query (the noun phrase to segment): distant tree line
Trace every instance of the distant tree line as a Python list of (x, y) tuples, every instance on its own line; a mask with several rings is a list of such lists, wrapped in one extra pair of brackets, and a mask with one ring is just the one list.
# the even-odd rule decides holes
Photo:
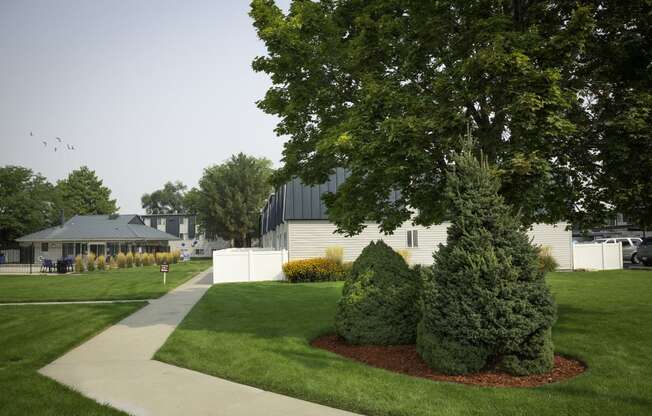
[(16, 238), (60, 223), (62, 214), (65, 220), (77, 214), (83, 215), (90, 214), (112, 214), (118, 210), (115, 199), (111, 199), (111, 191), (96, 174), (86, 166), (74, 170), (64, 179), (60, 180), (55, 184), (50, 183), (40, 173), (36, 173), (29, 168), (18, 166), (5, 166), (0, 168), (0, 244), (12, 243)]
[(198, 225), (207, 238), (221, 238), (231, 242), (235, 247), (245, 247), (250, 246), (259, 233), (259, 217), (260, 211), (273, 189), (270, 180), (272, 173), (272, 163), (267, 159), (254, 157), (240, 153), (233, 156), (224, 163), (211, 166), (205, 169), (197, 187), (189, 188), (181, 182), (168, 182), (160, 189), (148, 194), (144, 194), (141, 199), (142, 207), (150, 214), (188, 213), (197, 215)]

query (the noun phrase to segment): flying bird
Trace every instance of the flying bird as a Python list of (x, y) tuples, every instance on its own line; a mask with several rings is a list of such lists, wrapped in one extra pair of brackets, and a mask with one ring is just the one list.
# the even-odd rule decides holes
[(33, 136), (33, 132), (30, 132), (30, 136)]
[(62, 143), (62, 139), (60, 137), (56, 137), (57, 140), (61, 143)]
[(43, 140), (42, 142), (45, 148), (47, 145), (47, 141)]
[(54, 147), (54, 151), (57, 152), (57, 147)]

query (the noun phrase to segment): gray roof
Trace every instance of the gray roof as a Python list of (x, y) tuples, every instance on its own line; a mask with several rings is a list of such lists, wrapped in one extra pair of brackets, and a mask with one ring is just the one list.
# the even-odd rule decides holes
[(48, 241), (111, 241), (178, 240), (178, 237), (158, 230), (145, 225), (138, 215), (76, 215), (62, 225), (49, 228), (18, 238), (17, 242)]
[[(274, 229), (280, 224), (288, 220), (329, 220), (323, 199), (323, 195), (327, 193), (335, 193), (339, 186), (343, 184), (350, 175), (348, 171), (342, 168), (337, 168), (334, 173), (330, 175), (328, 181), (314, 186), (305, 185), (300, 179), (295, 178), (286, 184), (278, 188), (269, 198), (261, 212), (260, 221), (262, 235)], [(400, 191), (392, 190), (389, 194), (389, 201), (397, 201), (400, 197)]]

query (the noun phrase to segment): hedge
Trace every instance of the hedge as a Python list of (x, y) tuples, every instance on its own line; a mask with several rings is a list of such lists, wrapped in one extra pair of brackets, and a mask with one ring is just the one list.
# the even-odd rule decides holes
[(349, 266), (346, 264), (341, 264), (333, 260), (325, 258), (312, 258), (309, 259), (289, 261), (283, 265), (283, 271), (288, 281), (293, 283), (306, 282), (335, 281), (340, 280), (344, 280), (346, 275), (346, 270)]

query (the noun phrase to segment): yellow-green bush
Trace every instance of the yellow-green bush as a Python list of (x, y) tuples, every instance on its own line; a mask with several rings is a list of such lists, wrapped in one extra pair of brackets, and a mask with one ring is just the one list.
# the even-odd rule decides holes
[(325, 254), (325, 258), (330, 260), (339, 264), (343, 263), (344, 252), (342, 247), (340, 246), (329, 246), (331, 247), (327, 247)]
[(552, 272), (556, 270), (559, 266), (552, 254), (552, 250), (550, 246), (540, 246), (538, 253), (538, 266), (539, 270), (545, 273)]
[(116, 257), (118, 268), (125, 268), (127, 264), (127, 262), (125, 254), (121, 252), (119, 252)]
[(404, 259), (405, 263), (409, 265), (410, 263), (412, 253), (411, 252), (409, 249), (400, 249), (396, 250), (400, 256)]
[(109, 263), (109, 267), (110, 269), (114, 269), (118, 268), (116, 258), (115, 256), (111, 256)]
[(97, 269), (100, 270), (104, 271), (106, 268), (106, 263), (105, 256), (101, 255), (97, 257)]
[(126, 267), (130, 268), (133, 267), (134, 261), (134, 256), (132, 252), (128, 252), (126, 255)]
[(84, 263), (83, 258), (81, 255), (77, 255), (75, 258), (75, 271), (79, 273), (83, 273), (84, 271)]
[(309, 259), (289, 261), (283, 265), (283, 271), (287, 280), (293, 283), (302, 282), (335, 281), (338, 280), (344, 280), (346, 274), (343, 265), (331, 259), (325, 258), (313, 258)]
[(143, 266), (147, 266), (151, 265), (150, 254), (148, 253), (143, 253), (141, 256), (141, 262)]
[(134, 256), (134, 264), (137, 268), (138, 267), (142, 266), (143, 262), (143, 255), (140, 253), (136, 253)]
[(95, 262), (96, 258), (94, 254), (93, 253), (89, 253), (86, 258), (86, 266), (88, 271), (92, 271), (95, 270)]

